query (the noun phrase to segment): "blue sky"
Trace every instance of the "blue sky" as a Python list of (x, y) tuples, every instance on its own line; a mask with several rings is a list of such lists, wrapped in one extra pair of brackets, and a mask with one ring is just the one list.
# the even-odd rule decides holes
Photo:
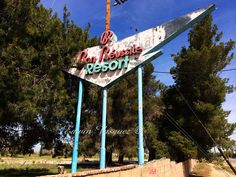
[[(186, 14), (195, 10), (206, 6), (213, 3), (216, 4), (217, 10), (213, 12), (213, 22), (218, 25), (219, 31), (223, 31), (224, 35), (223, 36), (222, 41), (227, 41), (230, 39), (236, 40), (236, 1), (224, 0), (167, 0), (163, 1), (159, 0), (129, 0), (121, 6), (111, 7), (111, 30), (117, 34), (119, 40), (120, 39), (127, 37), (136, 33), (135, 28), (140, 32), (144, 30), (161, 24), (170, 20)], [(62, 17), (64, 5), (66, 5), (71, 14), (71, 19), (80, 27), (85, 28), (89, 22), (92, 26), (90, 32), (90, 36), (100, 36), (104, 30), (105, 26), (105, 0), (41, 0), (41, 3), (47, 8), (52, 8), (54, 12), (56, 12), (61, 19)], [(165, 46), (163, 48), (164, 54), (153, 62), (156, 71), (169, 71), (174, 64), (170, 55), (175, 54), (180, 50), (182, 46), (187, 46), (188, 44), (187, 40), (188, 30), (180, 35), (175, 39)], [(236, 92), (226, 95), (226, 100), (223, 106), (225, 110), (230, 110), (231, 112), (228, 118), (229, 122), (236, 122)], [(236, 87), (236, 71), (232, 71), (230, 72), (225, 72), (220, 75), (223, 77), (230, 77), (229, 84), (234, 84)], [(172, 77), (168, 74), (158, 74), (156, 77), (166, 84), (169, 85), (173, 83)], [(236, 68), (236, 58), (235, 56), (230, 65), (225, 69)], [(236, 134), (231, 137), (236, 140)], [(236, 54), (236, 48), (232, 51)], [(115, 0), (111, 0), (112, 4)]]

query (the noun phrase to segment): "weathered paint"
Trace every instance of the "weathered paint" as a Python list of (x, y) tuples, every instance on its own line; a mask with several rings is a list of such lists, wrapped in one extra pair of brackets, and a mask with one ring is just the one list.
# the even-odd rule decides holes
[(143, 88), (142, 77), (142, 69), (140, 65), (138, 68), (138, 164), (141, 165), (144, 163), (144, 154), (143, 137), (143, 94), (142, 96), (143, 92), (142, 86)]
[[(137, 68), (137, 66), (141, 65), (150, 60), (150, 58), (154, 59), (154, 57), (160, 56), (162, 52), (157, 51), (164, 45), (195, 23), (200, 20), (211, 12), (215, 9), (215, 5), (211, 5), (206, 8), (200, 9), (198, 10), (170, 21), (162, 25), (149, 29), (126, 38), (117, 42), (113, 42), (108, 46), (112, 49), (119, 50), (124, 50), (134, 45), (142, 47), (143, 51), (139, 56), (132, 56), (128, 59), (130, 59), (129, 66), (120, 70), (113, 71), (109, 71), (105, 73), (102, 72), (97, 74), (90, 75), (86, 75), (85, 67), (80, 70), (76, 68), (70, 68), (67, 72), (78, 77), (87, 81), (93, 83), (102, 87), (107, 87), (114, 83), (116, 80), (121, 78), (131, 71)], [(94, 56), (99, 57), (101, 50), (101, 46), (97, 46), (85, 49), (88, 53), (89, 56)], [(74, 60), (76, 61), (77, 59), (75, 56)], [(99, 62), (98, 60), (95, 62)]]
[(100, 153), (100, 169), (104, 169), (105, 167), (106, 151), (106, 121), (107, 105), (107, 89), (105, 88), (103, 89), (103, 93), (102, 97), (103, 95), (102, 108), (102, 123), (101, 136)]
[(75, 133), (73, 149), (72, 159), (71, 172), (74, 173), (77, 171), (77, 167), (78, 151), (79, 136), (80, 128), (81, 113), (82, 103), (83, 88), (83, 84), (81, 79), (79, 82), (78, 95), (77, 111), (76, 118), (76, 124)]

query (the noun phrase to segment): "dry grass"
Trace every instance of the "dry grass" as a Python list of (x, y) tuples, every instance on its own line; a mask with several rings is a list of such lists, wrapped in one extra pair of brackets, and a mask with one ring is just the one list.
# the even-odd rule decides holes
[(192, 176), (206, 177), (210, 177), (211, 171), (211, 167), (206, 163), (201, 163), (197, 164), (194, 168), (192, 174), (191, 172)]

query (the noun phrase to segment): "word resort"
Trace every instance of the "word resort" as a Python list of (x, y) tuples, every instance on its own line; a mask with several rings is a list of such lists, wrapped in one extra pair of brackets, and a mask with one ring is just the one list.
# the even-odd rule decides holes
[(106, 72), (109, 70), (110, 71), (114, 71), (118, 69), (121, 70), (122, 68), (127, 69), (129, 61), (129, 58), (127, 57), (124, 58), (126, 59), (118, 60), (114, 60), (108, 63), (108, 62), (99, 63), (91, 64), (87, 64), (86, 67), (86, 75), (95, 73)]
[(100, 42), (104, 45), (102, 48), (100, 52), (99, 58), (94, 57), (96, 56), (88, 57), (88, 53), (87, 51), (83, 51), (79, 53), (79, 57), (76, 61), (77, 65), (79, 63), (84, 63), (86, 64), (85, 68), (86, 72), (86, 75), (97, 74), (97, 73), (110, 71), (121, 70), (122, 68), (127, 69), (129, 61), (129, 57), (132, 56), (138, 56), (134, 58), (138, 58), (138, 57), (142, 52), (143, 51), (141, 47), (134, 45), (128, 48), (121, 50), (110, 49), (107, 44), (112, 42), (113, 34), (111, 31), (107, 31), (102, 34)]

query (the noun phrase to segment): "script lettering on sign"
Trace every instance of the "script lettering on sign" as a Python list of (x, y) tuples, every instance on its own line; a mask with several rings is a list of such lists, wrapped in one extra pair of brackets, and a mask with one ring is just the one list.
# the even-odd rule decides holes
[(85, 63), (85, 75), (89, 75), (96, 74), (103, 72), (120, 70), (129, 68), (128, 67), (128, 65), (130, 61), (131, 56), (135, 56), (136, 60), (138, 57), (142, 52), (142, 48), (138, 46), (134, 45), (130, 47), (120, 50), (113, 49), (108, 45), (115, 40), (113, 39), (114, 35), (113, 32), (109, 31), (105, 31), (102, 35), (100, 39), (100, 43), (105, 46), (103, 46), (100, 51), (100, 54), (97, 59), (97, 56), (89, 56), (88, 52), (86, 51), (82, 51), (79, 53), (79, 57), (77, 58), (75, 63), (77, 64), (81, 63)]
[[(193, 12), (175, 19), (163, 24), (136, 34), (119, 41), (116, 40), (117, 38), (115, 34), (111, 31), (105, 31), (101, 36), (100, 41), (100, 45), (88, 48), (80, 52), (74, 59), (74, 64), (72, 68), (66, 70), (68, 73), (78, 77), (89, 82), (93, 83), (102, 87), (106, 87), (110, 86), (120, 79), (124, 77), (134, 70), (139, 66), (147, 63), (158, 57), (163, 53), (160, 50), (160, 48), (169, 42), (185, 30), (190, 27), (195, 23), (199, 21), (215, 9), (215, 5), (211, 5), (203, 9), (199, 9)], [(76, 67), (83, 63), (83, 68), (79, 69)]]

